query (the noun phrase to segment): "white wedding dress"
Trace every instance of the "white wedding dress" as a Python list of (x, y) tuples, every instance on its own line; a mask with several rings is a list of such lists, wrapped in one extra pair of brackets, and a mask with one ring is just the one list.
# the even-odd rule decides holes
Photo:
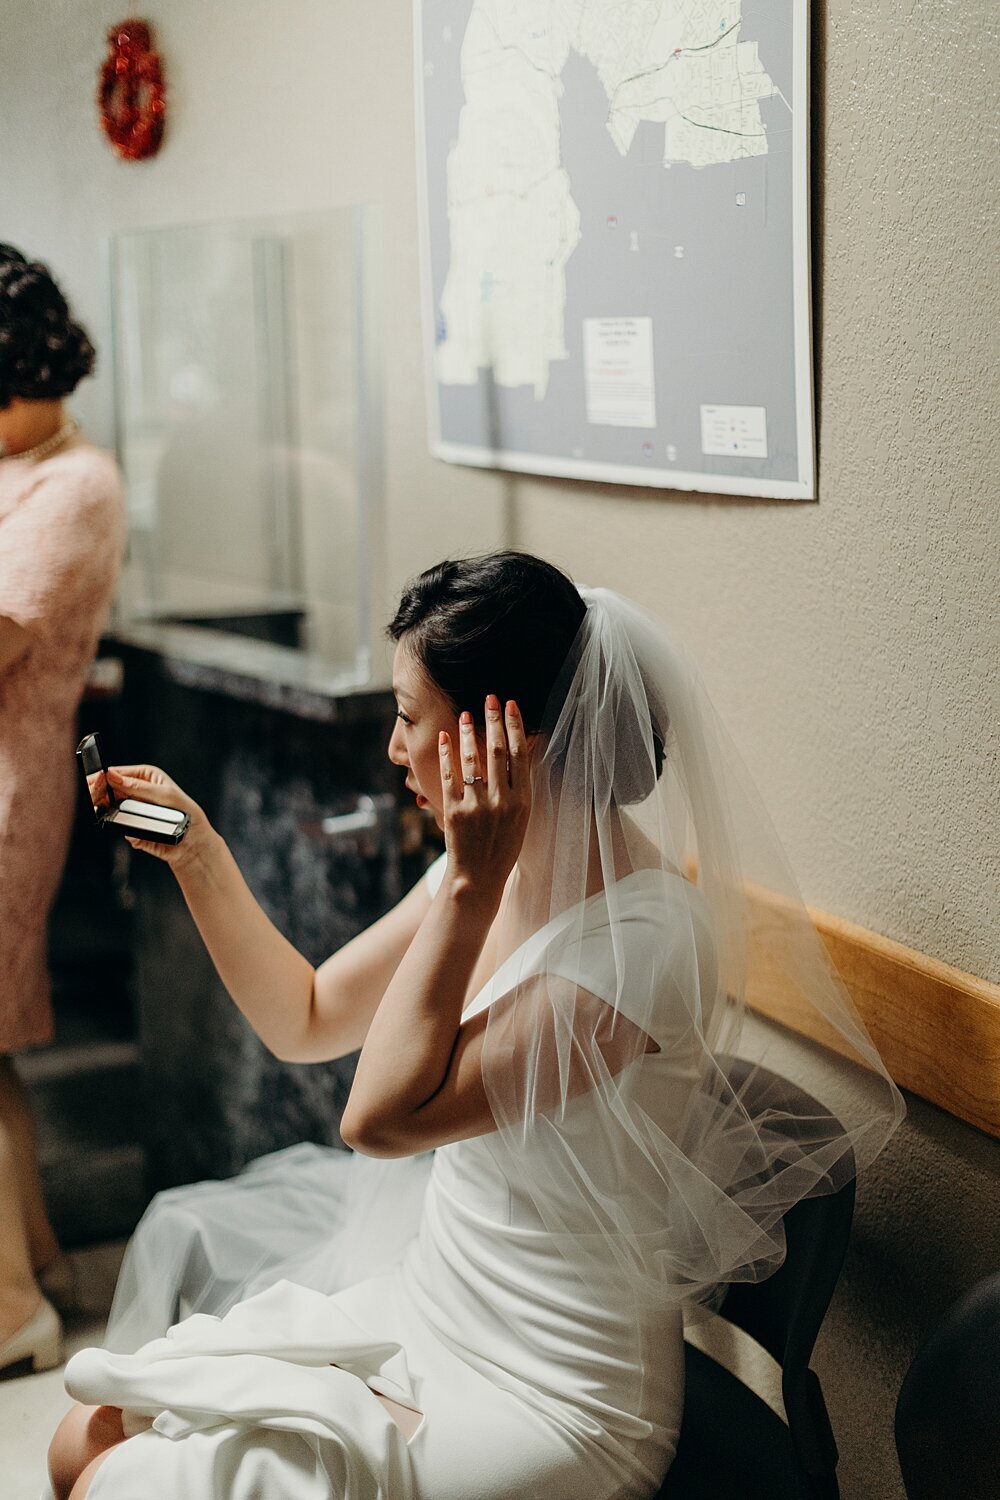
[[(81, 1402), (121, 1406), (129, 1440), (112, 1450), (94, 1477), (89, 1500), (499, 1500), (611, 1500), (654, 1495), (676, 1447), (683, 1401), (682, 1319), (678, 1304), (641, 1311), (626, 1277), (610, 1274), (598, 1296), (589, 1291), (592, 1257), (573, 1269), (573, 1232), (559, 1246), (541, 1224), (529, 1190), (533, 1162), (512, 1182), (489, 1134), (405, 1162), (373, 1163), (304, 1146), (278, 1153), (231, 1183), (198, 1186), (164, 1195), (196, 1221), (202, 1206), (229, 1192), (227, 1214), (237, 1215), (241, 1191), (250, 1190), (258, 1216), (274, 1191), (273, 1222), (279, 1222), (297, 1174), (333, 1157), (333, 1175), (341, 1186), (354, 1168), (383, 1175), (378, 1252), (367, 1264), (346, 1221), (322, 1249), (343, 1282), (335, 1291), (258, 1274), (258, 1290), (218, 1317), (195, 1313), (133, 1353), (84, 1349), (66, 1367), (66, 1388)], [(714, 953), (698, 890), (680, 877), (640, 869), (617, 885), (627, 963), (668, 1001), (680, 967), (698, 966), (704, 994), (714, 994)], [(680, 1118), (696, 1079), (695, 1061), (666, 1023), (654, 1051), (629, 1066), (643, 1070), (637, 1094)], [(584, 940), (573, 948), (573, 983), (614, 1004), (616, 973), (604, 894), (584, 903)], [(557, 917), (507, 960), (464, 1012), (468, 1018), (544, 965), (558, 974), (564, 919)], [(663, 1217), (639, 1154), (619, 1182), (630, 1216), (656, 1234)], [(595, 1147), (584, 1093), (568, 1104), (582, 1162)], [(374, 1391), (423, 1415), (408, 1442)], [(427, 876), (433, 894), (443, 875), (443, 857)], [(400, 1208), (394, 1235), (385, 1233), (394, 1203)], [(352, 1194), (340, 1187), (332, 1195), (349, 1209)]]

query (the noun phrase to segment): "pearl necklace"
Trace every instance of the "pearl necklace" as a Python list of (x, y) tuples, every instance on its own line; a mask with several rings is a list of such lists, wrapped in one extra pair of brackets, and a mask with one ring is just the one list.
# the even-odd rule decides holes
[(0, 459), (7, 458), (22, 461), (39, 461), (58, 449), (79, 430), (79, 424), (75, 418), (69, 418), (61, 428), (44, 441), (28, 449), (15, 453), (7, 453), (4, 446), (0, 443)]

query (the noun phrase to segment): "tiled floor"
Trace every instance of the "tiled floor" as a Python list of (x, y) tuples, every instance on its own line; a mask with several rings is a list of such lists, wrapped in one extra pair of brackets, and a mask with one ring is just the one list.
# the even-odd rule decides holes
[[(0, 1468), (3, 1500), (38, 1500), (44, 1484), (46, 1451), (51, 1434), (71, 1402), (64, 1389), (62, 1367), (48, 1372), (0, 1381)], [(66, 1357), (82, 1348), (100, 1341), (125, 1245), (124, 1241), (78, 1250), (71, 1255), (79, 1273), (83, 1312), (66, 1321)]]

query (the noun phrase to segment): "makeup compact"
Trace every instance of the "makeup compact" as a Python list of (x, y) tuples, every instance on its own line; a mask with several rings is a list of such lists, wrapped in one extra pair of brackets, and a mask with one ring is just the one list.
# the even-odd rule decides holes
[(191, 824), (189, 814), (151, 802), (129, 798), (117, 802), (108, 782), (99, 735), (94, 733), (84, 737), (77, 748), (76, 753), (95, 815), (100, 827), (110, 827), (124, 835), (159, 843), (178, 844)]

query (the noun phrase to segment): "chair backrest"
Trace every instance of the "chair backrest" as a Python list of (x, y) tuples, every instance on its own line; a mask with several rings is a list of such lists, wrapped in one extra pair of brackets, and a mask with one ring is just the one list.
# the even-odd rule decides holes
[[(787, 1254), (780, 1269), (762, 1282), (739, 1282), (731, 1284), (718, 1311), (723, 1318), (744, 1330), (780, 1364), (782, 1373), (782, 1391), (791, 1440), (801, 1464), (808, 1475), (832, 1475), (837, 1459), (836, 1446), (818, 1379), (809, 1367), (814, 1345), (837, 1283), (849, 1239), (855, 1203), (854, 1163), (842, 1163), (838, 1186), (826, 1194), (801, 1200), (783, 1218)], [(734, 1060), (725, 1070), (734, 1087), (745, 1089), (747, 1102), (784, 1105), (791, 1115), (813, 1120), (829, 1112), (797, 1085), (766, 1070)]]
[(995, 1500), (1000, 1493), (1000, 1272), (977, 1283), (952, 1306), (915, 1355), (901, 1387), (895, 1416), (895, 1437), (901, 1472), (908, 1500), (939, 1500), (961, 1496), (963, 1500)]

